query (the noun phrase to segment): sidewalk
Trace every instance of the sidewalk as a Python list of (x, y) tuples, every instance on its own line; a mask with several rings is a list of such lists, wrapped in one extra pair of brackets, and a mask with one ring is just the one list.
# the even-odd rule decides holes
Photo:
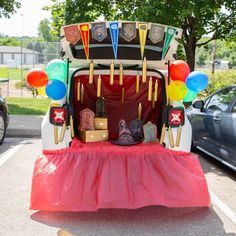
[(30, 115), (10, 115), (9, 118), (9, 123), (8, 127), (6, 131), (6, 137), (21, 137), (25, 138), (36, 137), (41, 137), (41, 124), (44, 116)]

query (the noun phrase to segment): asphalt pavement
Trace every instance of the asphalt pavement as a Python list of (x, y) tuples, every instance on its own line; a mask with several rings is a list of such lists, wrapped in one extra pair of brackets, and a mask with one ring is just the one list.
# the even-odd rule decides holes
[(41, 135), (41, 124), (44, 116), (32, 115), (10, 115), (9, 118), (9, 124), (6, 133), (6, 137), (18, 137), (25, 138), (40, 137)]

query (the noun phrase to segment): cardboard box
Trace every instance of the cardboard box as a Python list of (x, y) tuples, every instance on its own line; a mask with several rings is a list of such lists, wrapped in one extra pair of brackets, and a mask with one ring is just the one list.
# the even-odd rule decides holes
[(85, 142), (92, 142), (103, 141), (107, 141), (108, 139), (108, 130), (97, 130), (87, 131), (83, 131), (79, 130), (79, 136), (80, 140), (84, 141)]
[(108, 120), (107, 118), (103, 118), (95, 117), (94, 122), (94, 126), (96, 130), (107, 130), (108, 128)]

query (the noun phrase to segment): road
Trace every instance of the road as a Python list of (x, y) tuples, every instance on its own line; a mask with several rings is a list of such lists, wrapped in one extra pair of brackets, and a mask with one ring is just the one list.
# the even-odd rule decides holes
[(31, 179), (35, 160), (41, 149), (41, 139), (22, 139), (8, 138), (0, 148), (0, 214), (1, 218), (0, 225), (0, 235), (3, 236), (51, 236), (55, 235), (66, 236), (74, 235), (78, 236), (97, 235), (102, 236), (109, 235), (165, 235), (186, 236), (190, 235), (197, 236), (211, 236), (226, 235), (231, 236), (236, 235), (236, 182), (235, 173), (226, 168), (199, 152), (198, 155), (206, 176), (209, 188), (211, 192), (212, 204), (211, 208), (192, 208), (170, 209), (164, 207), (158, 206), (145, 207), (137, 210), (100, 210), (97, 212), (81, 212), (73, 213), (34, 211), (29, 210)]

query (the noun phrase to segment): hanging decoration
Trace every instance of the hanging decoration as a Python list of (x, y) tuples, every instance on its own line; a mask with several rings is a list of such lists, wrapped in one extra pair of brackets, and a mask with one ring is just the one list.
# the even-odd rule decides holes
[(81, 104), (83, 104), (84, 100), (84, 85), (82, 83), (81, 88)]
[(93, 84), (93, 79), (94, 69), (94, 65), (93, 60), (91, 60), (89, 66), (89, 84)]
[(138, 120), (141, 120), (142, 112), (142, 105), (140, 102), (138, 105)]
[(147, 68), (147, 64), (146, 57), (144, 57), (142, 68), (142, 82), (145, 83), (146, 83), (146, 78)]
[(136, 93), (139, 93), (139, 82), (140, 84), (139, 79), (140, 81), (139, 75), (139, 71), (136, 76)]
[(165, 57), (167, 52), (172, 40), (174, 37), (176, 30), (176, 28), (170, 27), (168, 25), (166, 32), (164, 44), (162, 54), (162, 61)]
[(119, 31), (119, 27), (118, 22), (113, 22), (109, 23), (109, 25), (111, 38), (113, 49), (114, 54), (114, 58), (117, 59), (117, 53), (118, 43)]
[(80, 94), (81, 88), (80, 79), (77, 84), (77, 101), (80, 101), (80, 96), (81, 98)]
[(156, 24), (151, 24), (150, 30), (149, 31), (149, 35), (148, 35), (150, 40), (151, 40), (153, 44), (157, 44), (159, 42), (163, 40), (165, 30), (165, 26)]
[(121, 27), (121, 37), (123, 38), (128, 42), (132, 41), (135, 37), (136, 39), (136, 23), (126, 22), (122, 22)]
[(149, 80), (148, 93), (148, 101), (152, 101), (152, 78), (151, 76)]
[(122, 64), (120, 64), (119, 71), (119, 85), (123, 85), (123, 68)]
[(100, 74), (97, 80), (97, 97), (100, 97), (101, 95), (101, 77)]
[(93, 23), (91, 24), (92, 38), (93, 38), (100, 42), (104, 40), (107, 36), (107, 33), (106, 22), (95, 22), (97, 23)]
[(85, 54), (87, 59), (89, 59), (89, 24), (80, 24), (79, 27), (80, 32), (84, 48)]
[(147, 32), (148, 28), (148, 24), (146, 23), (138, 23), (139, 35), (140, 44), (141, 56), (142, 60), (144, 55), (144, 51), (146, 40)]
[(66, 40), (72, 44), (75, 45), (79, 42), (81, 38), (79, 30), (78, 25), (71, 25), (63, 27), (64, 32)]
[(110, 66), (110, 85), (113, 85), (114, 83), (114, 61), (113, 58)]
[(156, 79), (155, 84), (154, 97), (154, 101), (157, 101), (158, 91), (158, 82)]

